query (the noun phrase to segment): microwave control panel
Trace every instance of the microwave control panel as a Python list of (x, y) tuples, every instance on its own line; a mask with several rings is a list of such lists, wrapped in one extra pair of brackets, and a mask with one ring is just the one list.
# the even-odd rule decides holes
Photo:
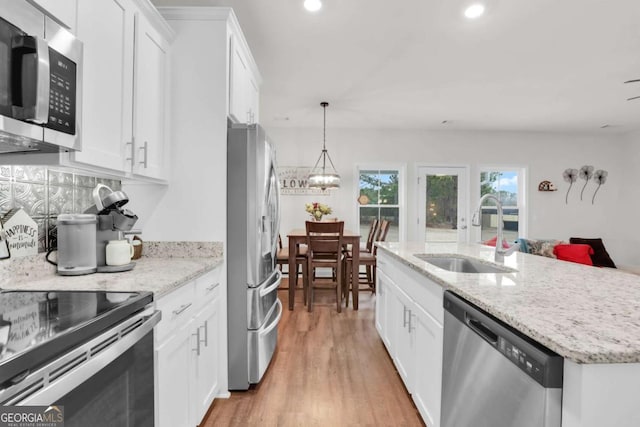
[(45, 127), (73, 135), (76, 133), (76, 73), (77, 75), (76, 65), (73, 61), (50, 48), (49, 50), (50, 68), (50, 83), (49, 106), (48, 123)]

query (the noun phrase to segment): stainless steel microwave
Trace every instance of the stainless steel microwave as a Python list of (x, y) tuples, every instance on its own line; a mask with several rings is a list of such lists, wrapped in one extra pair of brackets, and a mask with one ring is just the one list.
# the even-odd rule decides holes
[(81, 137), (82, 63), (83, 45), (71, 33), (33, 6), (24, 0), (0, 0), (0, 154), (27, 152), (55, 152), (81, 149)]

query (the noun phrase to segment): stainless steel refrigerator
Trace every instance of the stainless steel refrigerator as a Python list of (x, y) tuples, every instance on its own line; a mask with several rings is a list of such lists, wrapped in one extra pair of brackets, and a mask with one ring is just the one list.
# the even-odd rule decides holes
[(227, 245), (228, 285), (228, 344), (229, 390), (245, 390), (261, 380), (275, 352), (277, 340), (277, 326), (282, 314), (282, 304), (278, 298), (277, 289), (281, 281), (281, 273), (276, 267), (277, 245), (280, 221), (279, 190), (275, 159), (275, 150), (260, 125), (230, 125), (228, 130), (227, 153)]

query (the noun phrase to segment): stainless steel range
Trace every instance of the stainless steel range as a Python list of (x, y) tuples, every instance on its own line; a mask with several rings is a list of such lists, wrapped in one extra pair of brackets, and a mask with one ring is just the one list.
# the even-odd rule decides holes
[(69, 292), (48, 292), (2, 291), (0, 295), (0, 405), (55, 405), (64, 407), (64, 421), (66, 426), (105, 426), (121, 425), (154, 426), (154, 380), (153, 329), (160, 319), (160, 312), (153, 312), (151, 293)]

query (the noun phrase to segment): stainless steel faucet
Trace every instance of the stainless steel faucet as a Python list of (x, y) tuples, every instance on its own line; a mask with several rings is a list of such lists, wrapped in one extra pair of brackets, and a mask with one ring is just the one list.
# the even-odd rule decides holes
[(498, 217), (497, 222), (497, 237), (495, 249), (495, 262), (504, 262), (504, 257), (509, 255), (516, 251), (519, 247), (518, 243), (506, 248), (503, 245), (503, 230), (504, 226), (503, 217), (503, 209), (499, 198), (493, 194), (486, 194), (479, 199), (478, 207), (473, 216), (472, 221), (472, 226), (480, 226), (481, 209), (484, 202), (489, 199), (493, 200), (496, 204)]

